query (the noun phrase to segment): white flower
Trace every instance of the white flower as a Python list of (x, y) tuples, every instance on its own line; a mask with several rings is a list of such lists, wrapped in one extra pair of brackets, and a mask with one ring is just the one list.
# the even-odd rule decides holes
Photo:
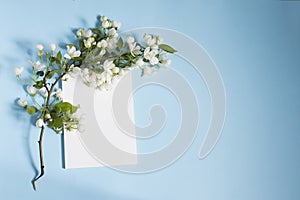
[(162, 43), (163, 42), (163, 38), (159, 37), (161, 36), (156, 36), (156, 44), (158, 44), (158, 45)]
[(39, 51), (43, 51), (44, 47), (42, 44), (37, 44), (36, 47)]
[(67, 81), (70, 77), (70, 75), (69, 74), (65, 74), (62, 79), (62, 81)]
[(105, 29), (109, 28), (111, 24), (110, 23), (110, 22), (106, 20), (107, 21), (102, 21), (102, 28)]
[(105, 71), (109, 71), (116, 66), (114, 64), (113, 61), (110, 61), (106, 60), (103, 65), (103, 68)]
[(167, 60), (167, 54), (165, 53), (160, 53), (159, 56), (159, 61), (163, 61)]
[(140, 46), (136, 44), (134, 37), (130, 36), (128, 36), (126, 40), (126, 41), (128, 44), (131, 54), (134, 56), (138, 55), (142, 53), (140, 50), (141, 50), (141, 47)]
[(84, 40), (84, 44), (86, 48), (90, 48), (91, 46), (96, 44), (95, 39), (96, 38), (90, 37), (86, 40)]
[(63, 94), (61, 89), (59, 88), (55, 93), (56, 98), (61, 99), (63, 98)]
[(21, 98), (19, 98), (17, 102), (19, 106), (24, 107), (28, 106), (27, 105), (27, 101)]
[(34, 63), (30, 61), (29, 60), (29, 64), (34, 68), (34, 70), (38, 71), (45, 68), (47, 66), (44, 64), (40, 63), (40, 61), (38, 61)]
[(31, 86), (27, 86), (27, 92), (32, 96), (34, 96), (36, 93), (37, 92), (35, 87)]
[(169, 59), (168, 58), (166, 54), (167, 53), (160, 53), (159, 56), (158, 60), (159, 58), (159, 66), (163, 67), (167, 67), (171, 64), (171, 60)]
[(42, 128), (44, 125), (45, 127), (45, 125), (44, 121), (40, 118), (36, 121), (36, 126), (40, 128)]
[(116, 21), (113, 21), (112, 23), (114, 28), (119, 29), (121, 27), (121, 23)]
[(158, 52), (156, 51), (158, 50), (151, 50), (150, 47), (147, 47), (144, 52), (144, 58), (148, 60), (149, 60), (149, 61), (151, 65), (155, 65), (158, 64), (159, 61), (157, 57), (156, 56)]
[(45, 87), (44, 87), (40, 89), (39, 88), (39, 92), (42, 97), (47, 97), (48, 95), (48, 93)]
[(118, 35), (118, 33), (117, 33), (115, 28), (111, 28), (108, 32), (109, 36), (112, 37), (117, 37)]
[(144, 51), (144, 58), (148, 60), (152, 59), (150, 58), (153, 57), (153, 51), (152, 53), (150, 47), (147, 47)]
[(101, 49), (100, 53), (98, 54), (101, 56), (103, 56), (106, 52), (106, 50), (105, 49)]
[(82, 29), (78, 29), (76, 33), (77, 36), (79, 37), (83, 36), (82, 35), (83, 30)]
[(88, 38), (92, 36), (93, 34), (93, 33), (90, 29), (85, 31), (84, 32), (84, 37), (87, 37)]
[(76, 52), (76, 49), (73, 45), (70, 49), (70, 46), (67, 46), (67, 50), (68, 54), (65, 54), (64, 57), (68, 59), (75, 58), (73, 57), (78, 57), (82, 54), (81, 53), (78, 49)]
[(159, 63), (159, 66), (163, 67), (167, 67), (171, 64), (171, 60), (170, 59), (166, 59), (168, 60), (165, 60)]
[(69, 73), (71, 77), (75, 78), (81, 73), (81, 69), (78, 67), (74, 67), (73, 63), (70, 67), (70, 69)]
[(153, 35), (145, 34), (144, 37), (143, 36), (145, 43), (146, 41), (147, 46), (151, 46), (150, 47), (156, 43), (156, 39), (151, 36)]
[(45, 119), (51, 119), (51, 116), (48, 112), (45, 116)]
[(107, 16), (101, 16), (101, 21), (104, 22), (102, 21), (107, 21), (108, 17), (107, 19)]
[(89, 75), (89, 69), (88, 68), (84, 68), (82, 71), (83, 75)]
[(129, 48), (132, 56), (133, 55), (134, 56), (139, 55), (143, 52), (141, 52), (141, 47), (134, 42), (135, 43), (131, 43), (127, 44), (129, 45)]
[(137, 60), (135, 64), (139, 67), (143, 66), (144, 64), (143, 58), (142, 60), (141, 58)]
[(22, 72), (23, 72), (24, 68), (25, 67), (15, 67), (14, 70), (15, 75), (18, 77), (20, 77)]
[(116, 49), (117, 45), (117, 38), (113, 37), (114, 38), (108, 38), (107, 41), (107, 45), (108, 43), (107, 48), (108, 52), (111, 52)]
[(97, 43), (97, 47), (102, 48), (106, 48), (108, 45), (107, 41), (103, 39), (102, 41), (101, 39), (101, 41)]
[(57, 46), (56, 44), (52, 43), (50, 45), (50, 50), (53, 52), (56, 50)]
[(142, 71), (143, 69), (143, 74), (146, 75), (150, 76), (151, 75), (155, 73), (156, 71), (155, 67), (154, 67), (147, 66), (143, 67)]
[(79, 67), (74, 67), (72, 71), (73, 73), (78, 74), (82, 71), (81, 70)]
[(159, 63), (159, 62), (158, 58), (154, 57), (153, 57), (150, 59), (150, 63), (151, 65), (155, 65)]
[(155, 44), (151, 46), (151, 49), (154, 50), (158, 50), (159, 47), (157, 47), (159, 46)]
[(116, 74), (119, 73), (120, 69), (118, 67), (114, 67), (113, 69), (112, 67), (112, 72)]
[(130, 36), (128, 36), (126, 40), (127, 43), (130, 44), (134, 43), (135, 41), (134, 37)]

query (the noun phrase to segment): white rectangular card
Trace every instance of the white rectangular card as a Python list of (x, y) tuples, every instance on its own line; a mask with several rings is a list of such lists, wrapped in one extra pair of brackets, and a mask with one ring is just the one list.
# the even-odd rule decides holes
[[(74, 105), (80, 105), (79, 113), (84, 116), (85, 120), (83, 120), (85, 130), (82, 132), (70, 132), (65, 129), (64, 136), (64, 168), (80, 168), (89, 167), (112, 166), (137, 164), (137, 159), (136, 138), (126, 135), (119, 127), (116, 123), (112, 106), (113, 94), (115, 90), (115, 85), (111, 91), (102, 91), (96, 90), (85, 85), (82, 81), (80, 77), (76, 78), (70, 78), (66, 81), (63, 81), (62, 85), (63, 91), (63, 101), (72, 103)], [(132, 91), (132, 81), (130, 73), (122, 80), (122, 90), (131, 93)], [(134, 108), (133, 101), (129, 101), (126, 99), (121, 99), (117, 101), (128, 101), (128, 113), (132, 121), (134, 121)], [(131, 135), (135, 136), (135, 128), (133, 124), (126, 127), (128, 132), (128, 127)]]

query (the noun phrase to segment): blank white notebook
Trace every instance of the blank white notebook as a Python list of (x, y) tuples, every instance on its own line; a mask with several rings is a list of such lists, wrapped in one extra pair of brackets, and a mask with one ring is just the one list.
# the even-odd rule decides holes
[[(111, 91), (103, 92), (89, 87), (84, 84), (80, 77), (76, 78), (70, 78), (62, 83), (63, 93), (63, 102), (69, 102), (75, 105), (80, 105), (79, 114), (83, 119), (84, 131), (80, 132), (72, 132), (64, 131), (64, 160), (65, 168), (80, 168), (89, 167), (112, 166), (129, 165), (137, 163), (137, 155), (134, 123), (127, 124), (125, 128), (120, 127), (122, 117), (118, 116), (118, 111), (115, 105), (120, 104), (127, 106), (128, 115), (132, 122), (134, 121), (134, 108), (133, 101), (131, 101), (127, 98), (128, 94), (132, 94), (132, 79), (129, 72), (121, 81), (122, 87), (118, 89), (118, 93), (120, 94), (124, 93), (123, 98), (114, 99), (114, 107), (113, 104), (113, 99), (116, 88), (116, 84)], [(128, 120), (126, 117), (123, 122)]]

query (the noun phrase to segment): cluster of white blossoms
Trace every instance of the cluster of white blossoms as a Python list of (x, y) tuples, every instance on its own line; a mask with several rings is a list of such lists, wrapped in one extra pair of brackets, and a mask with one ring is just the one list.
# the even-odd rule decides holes
[[(82, 80), (89, 86), (104, 91), (109, 91), (118, 80), (129, 71), (134, 68), (139, 68), (142, 70), (142, 74), (151, 75), (157, 71), (161, 67), (166, 67), (171, 64), (171, 60), (168, 58), (166, 53), (161, 49), (159, 47), (163, 40), (161, 37), (148, 34), (145, 34), (143, 38), (146, 45), (144, 46), (137, 42), (133, 36), (127, 36), (126, 41), (124, 45), (122, 38), (118, 37), (118, 33), (116, 32), (120, 26), (120, 23), (115, 21), (110, 21), (106, 16), (101, 17), (102, 28), (107, 37), (103, 38), (96, 43), (93, 37), (97, 37), (97, 34), (93, 34), (92, 30), (87, 30), (79, 29), (77, 33), (77, 37), (85, 37), (84, 42), (85, 47), (89, 48), (93, 45), (95, 45), (92, 56), (87, 56), (83, 63), (83, 67), (77, 69), (75, 74), (81, 74)], [(127, 51), (132, 56), (130, 64), (122, 67), (118, 66), (116, 61), (122, 57)], [(88, 67), (91, 62), (93, 67)], [(94, 42), (92, 44), (88, 41)], [(95, 59), (96, 56), (99, 59)], [(95, 56), (95, 52), (97, 52)]]
[[(115, 66), (115, 65), (111, 59), (111, 61), (107, 60), (106, 60), (101, 67), (101, 69), (96, 69), (84, 68), (81, 72), (81, 76), (84, 83), (91, 87), (98, 89), (102, 91), (107, 91), (111, 90), (114, 84), (123, 76), (128, 72), (128, 69), (121, 69)], [(101, 70), (100, 74), (99, 70)]]
[[(44, 112), (42, 106), (51, 98), (56, 104), (63, 101), (62, 89), (55, 89), (50, 91), (49, 86), (53, 83), (46, 83), (53, 78), (54, 73), (58, 78), (60, 73), (64, 73), (62, 80), (68, 80), (69, 76), (76, 78), (79, 76), (87, 86), (104, 91), (110, 91), (118, 81), (131, 70), (137, 68), (142, 70), (142, 75), (151, 75), (156, 72), (159, 68), (169, 66), (171, 62), (166, 53), (173, 53), (177, 51), (165, 44), (162, 44), (163, 40), (160, 36), (156, 36), (149, 34), (144, 34), (142, 43), (138, 41), (132, 36), (128, 36), (125, 41), (119, 36), (118, 31), (121, 26), (120, 22), (110, 20), (105, 15), (99, 19), (101, 24), (100, 27), (85, 29), (80, 29), (76, 32), (78, 43), (67, 45), (66, 53), (62, 56), (61, 50), (56, 53), (57, 45), (52, 43), (48, 46), (50, 51), (47, 52), (42, 44), (37, 44), (36, 47), (38, 51), (39, 60), (34, 62), (28, 61), (32, 68), (32, 80), (35, 83), (26, 87), (27, 94), (31, 97), (36, 105), (41, 107), (32, 109), (33, 105), (28, 111), (27, 101), (23, 99), (18, 99), (17, 104), (26, 109), (29, 114), (40, 110)], [(53, 123), (57, 120), (57, 116), (52, 119), (50, 112), (39, 118), (35, 124), (39, 127), (45, 126), (45, 122), (54, 122), (47, 125), (55, 124), (51, 127), (60, 134), (62, 126), (56, 126), (59, 122)], [(73, 113), (65, 112), (64, 125), (68, 130), (78, 129), (78, 120)], [(21, 78), (21, 75), (24, 70), (24, 67), (15, 67), (14, 71), (17, 78)], [(38, 103), (39, 98), (35, 99), (37, 96), (42, 97), (43, 103)], [(69, 105), (65, 105), (69, 109)]]

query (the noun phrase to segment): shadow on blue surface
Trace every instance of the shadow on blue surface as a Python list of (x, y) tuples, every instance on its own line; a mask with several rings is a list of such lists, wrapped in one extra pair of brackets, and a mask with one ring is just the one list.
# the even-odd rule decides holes
[[(34, 125), (34, 116), (31, 116), (30, 118), (30, 122), (27, 126), (28, 128), (23, 131), (24, 135), (22, 136), (23, 140), (23, 146), (25, 154), (28, 156), (27, 159), (29, 162), (34, 172), (33, 180), (38, 174), (38, 170), (34, 162), (34, 161), (30, 145), (31, 140), (30, 142), (31, 128), (33, 123)], [(17, 100), (19, 99), (15, 99), (11, 106), (12, 113), (17, 120), (20, 121), (28, 121), (28, 117), (23, 108), (22, 108), (17, 105)]]

